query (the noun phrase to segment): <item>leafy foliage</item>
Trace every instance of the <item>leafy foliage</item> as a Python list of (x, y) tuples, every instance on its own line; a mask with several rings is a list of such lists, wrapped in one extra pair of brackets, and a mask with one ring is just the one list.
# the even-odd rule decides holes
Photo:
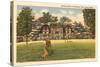
[(95, 34), (95, 9), (83, 9), (83, 12), (84, 20), (86, 24), (86, 25), (90, 27), (90, 31), (94, 34)]
[(73, 21), (67, 17), (64, 16), (60, 18), (60, 22), (63, 24), (65, 23), (63, 22), (67, 22), (65, 21), (69, 22)]
[(58, 21), (57, 17), (53, 16), (48, 12), (47, 13), (43, 12), (43, 16), (38, 19), (41, 23), (43, 23), (54, 22)]
[(17, 18), (17, 22), (18, 20), (17, 25), (17, 35), (20, 36), (26, 35), (30, 33), (32, 29), (32, 23), (31, 25), (32, 21), (32, 19), (31, 12), (32, 14), (32, 9), (31, 9), (28, 7), (23, 7), (21, 12), (19, 14)]

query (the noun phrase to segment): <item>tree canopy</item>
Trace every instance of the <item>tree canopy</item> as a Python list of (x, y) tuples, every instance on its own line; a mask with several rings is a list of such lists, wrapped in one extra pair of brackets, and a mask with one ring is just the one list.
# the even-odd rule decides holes
[(32, 21), (32, 17), (31, 15), (32, 13), (32, 9), (31, 9), (28, 7), (23, 7), (17, 18), (17, 35), (20, 36), (26, 35), (30, 33), (32, 29), (32, 23), (31, 25)]
[(43, 16), (38, 19), (41, 23), (43, 23), (54, 22), (58, 21), (57, 17), (53, 16), (48, 12), (47, 13), (43, 12)]
[(69, 18), (64, 16), (60, 18), (60, 21), (62, 24), (67, 21), (67, 22), (71, 22), (72, 20)]
[(95, 9), (83, 9), (83, 15), (85, 23), (89, 28), (90, 26), (90, 30), (94, 35), (95, 33)]

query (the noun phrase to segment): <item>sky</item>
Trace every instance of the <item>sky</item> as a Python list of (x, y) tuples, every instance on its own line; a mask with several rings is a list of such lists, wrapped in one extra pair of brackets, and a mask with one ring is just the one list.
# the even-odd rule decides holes
[[(60, 17), (65, 16), (65, 17), (69, 17), (72, 21), (73, 23), (74, 21), (81, 22), (84, 26), (84, 20), (83, 16), (82, 9), (76, 8), (75, 7), (71, 8), (66, 8), (54, 7), (50, 7), (36, 6), (28, 6), (29, 7), (32, 9), (32, 15), (36, 16), (35, 17), (35, 19), (37, 19), (42, 16), (42, 13), (45, 12), (50, 12), (50, 14), (54, 15), (52, 16), (57, 16), (59, 21)], [(17, 14), (19, 14), (20, 13), (22, 8), (25, 7), (27, 6), (25, 6), (18, 5), (17, 8)]]

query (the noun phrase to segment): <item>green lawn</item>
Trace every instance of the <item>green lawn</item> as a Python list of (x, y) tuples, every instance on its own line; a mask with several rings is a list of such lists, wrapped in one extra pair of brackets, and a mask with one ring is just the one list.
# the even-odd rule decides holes
[[(90, 39), (86, 39), (84, 40), (69, 40), (68, 42), (66, 41), (65, 43), (65, 40), (54, 40), (50, 41), (52, 42), (52, 49), (54, 50), (54, 54), (50, 56), (49, 56), (47, 60), (60, 60), (73, 59), (77, 59), (90, 58), (94, 58), (95, 56), (95, 40)], [(36, 61), (43, 61), (42, 57), (41, 59), (41, 54), (43, 50), (43, 48), (44, 42), (42, 41), (38, 41), (40, 42), (29, 42), (27, 46), (25, 43), (18, 43), (17, 46), (17, 62), (21, 62)]]

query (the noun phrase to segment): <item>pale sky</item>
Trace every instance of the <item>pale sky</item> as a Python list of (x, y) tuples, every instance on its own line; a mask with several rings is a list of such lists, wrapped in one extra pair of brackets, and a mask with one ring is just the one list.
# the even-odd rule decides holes
[[(64, 8), (52, 7), (48, 7), (34, 6), (27, 6), (30, 7), (32, 10), (32, 15), (34, 15), (36, 20), (37, 18), (41, 17), (43, 12), (50, 12), (53, 16), (57, 16), (58, 18), (58, 19), (63, 16), (68, 17), (74, 22), (74, 21), (81, 22), (84, 26), (84, 20), (83, 16), (82, 9), (74, 8)], [(17, 11), (18, 9), (17, 13), (19, 14), (22, 8), (26, 6), (17, 6)]]

